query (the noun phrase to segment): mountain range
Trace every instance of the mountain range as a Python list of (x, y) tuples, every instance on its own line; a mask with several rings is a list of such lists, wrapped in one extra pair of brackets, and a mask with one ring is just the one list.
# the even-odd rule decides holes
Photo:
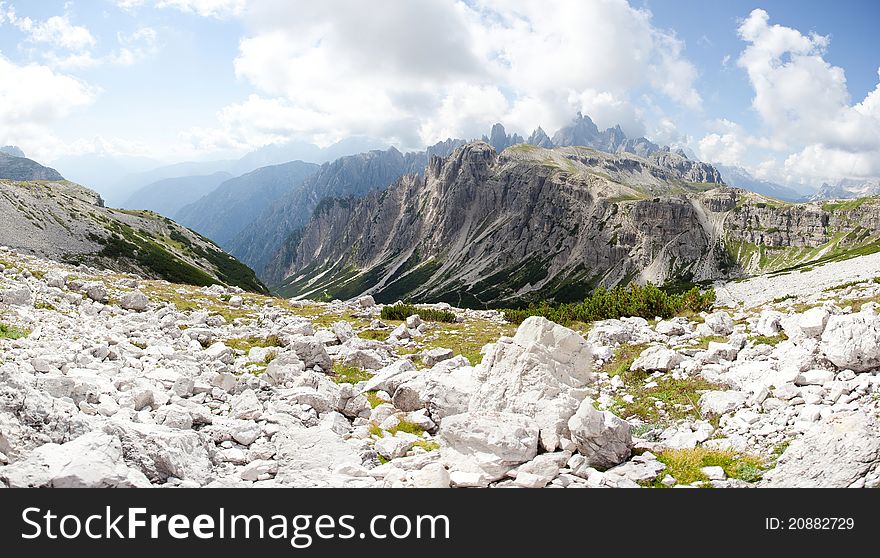
[(385, 191), (371, 193), (362, 199), (344, 198), (323, 200), (308, 225), (293, 236), (271, 264), (276, 273), (287, 277), (275, 290), (286, 296), (341, 300), (371, 293), (380, 302), (403, 300), (450, 303), (467, 307), (503, 306), (548, 300), (562, 301), (579, 300), (598, 286), (608, 287), (633, 281), (663, 284), (711, 280), (795, 267), (880, 249), (878, 229), (879, 204), (867, 203), (855, 208), (823, 208), (816, 205), (791, 205), (725, 185), (714, 166), (690, 160), (664, 147), (646, 158), (624, 152), (612, 154), (584, 147), (543, 149), (526, 144), (515, 145), (499, 153), (482, 141), (459, 148), (449, 158), (432, 157), (423, 176), (407, 175)]
[(834, 199), (851, 199), (869, 196), (875, 196), (880, 195), (880, 178), (870, 178), (868, 179), (843, 179), (833, 184), (824, 183), (814, 195), (809, 199), (816, 201)]

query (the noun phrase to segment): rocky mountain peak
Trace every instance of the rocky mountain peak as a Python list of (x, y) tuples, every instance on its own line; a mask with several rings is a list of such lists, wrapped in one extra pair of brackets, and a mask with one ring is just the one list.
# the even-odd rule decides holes
[(25, 154), (18, 146), (6, 146), (0, 147), (0, 153), (2, 153), (13, 157), (26, 158)]

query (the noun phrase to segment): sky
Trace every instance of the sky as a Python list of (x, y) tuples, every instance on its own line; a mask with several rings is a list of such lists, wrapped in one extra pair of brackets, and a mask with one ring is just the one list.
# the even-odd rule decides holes
[(30, 157), (47, 162), (74, 155), (140, 156), (166, 162), (213, 159), (244, 154), (266, 145), (301, 139), (323, 147), (353, 135), (373, 138), (404, 149), (418, 149), (449, 137), (479, 138), (497, 121), (525, 136), (539, 125), (551, 134), (581, 111), (602, 127), (620, 124), (628, 135), (692, 149), (702, 160), (747, 168), (756, 176), (789, 184), (813, 186), (838, 179), (880, 176), (880, 41), (876, 36), (880, 4), (874, 1), (686, 0), (201, 0), (0, 0), (0, 144), (20, 145)]

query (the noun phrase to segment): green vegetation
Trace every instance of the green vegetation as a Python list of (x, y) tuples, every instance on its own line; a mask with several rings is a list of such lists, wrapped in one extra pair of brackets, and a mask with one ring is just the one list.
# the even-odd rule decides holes
[(381, 318), (387, 320), (404, 320), (408, 317), (417, 314), (424, 321), (452, 323), (456, 323), (456, 316), (452, 312), (405, 304), (395, 304), (397, 305), (383, 307), (381, 313)]
[(622, 344), (615, 350), (613, 358), (602, 366), (598, 371), (607, 373), (609, 377), (620, 376), (625, 380), (630, 371), (630, 367), (635, 360), (648, 346), (647, 344)]
[(55, 306), (50, 303), (42, 301), (35, 303), (34, 308), (40, 310), (44, 310), (55, 311), (57, 310)]
[(283, 344), (280, 338), (276, 335), (272, 335), (266, 338), (256, 337), (237, 338), (225, 340), (224, 343), (229, 347), (235, 350), (240, 350), (246, 353), (250, 351), (251, 348), (258, 347), (282, 347)]
[[(720, 466), (729, 478), (750, 482), (756, 482), (761, 479), (762, 474), (766, 467), (765, 463), (760, 459), (752, 456), (730, 452), (699, 447), (691, 449), (669, 449), (662, 452), (656, 457), (667, 466), (665, 472), (675, 478), (678, 484), (690, 484), (696, 482), (705, 482), (709, 480), (702, 472), (700, 468), (712, 466)], [(659, 488), (664, 486), (659, 478), (650, 485)]]
[(698, 403), (700, 395), (706, 391), (727, 389), (725, 387), (697, 377), (678, 379), (667, 377), (657, 378), (655, 387), (643, 387), (647, 374), (643, 371), (627, 371), (623, 373), (628, 392), (633, 396), (633, 403), (628, 403), (618, 396), (609, 410), (623, 418), (635, 416), (649, 424), (665, 424), (682, 420), (697, 420), (703, 418), (700, 413)]
[(368, 401), (371, 406), (371, 408), (375, 408), (382, 404), (387, 402), (378, 397), (376, 391), (369, 391), (365, 393), (365, 395)]
[(749, 340), (753, 342), (755, 345), (764, 344), (774, 346), (778, 345), (781, 342), (788, 339), (788, 336), (784, 332), (780, 332), (775, 336), (765, 336), (761, 335), (757, 336), (749, 337)]
[(345, 366), (338, 362), (333, 365), (333, 380), (338, 384), (347, 383), (352, 384), (356, 384), (362, 381), (369, 380), (373, 375), (359, 368), (350, 366)]
[(511, 323), (520, 323), (530, 316), (541, 316), (563, 325), (579, 322), (588, 323), (593, 321), (628, 316), (637, 316), (649, 319), (657, 317), (667, 318), (686, 312), (700, 312), (710, 310), (715, 299), (714, 289), (701, 292), (697, 286), (681, 294), (671, 294), (651, 284), (643, 286), (631, 284), (627, 287), (615, 287), (609, 290), (600, 287), (582, 303), (553, 305), (546, 302), (523, 309), (504, 311), (505, 318)]
[(0, 323), (0, 339), (7, 339), (14, 340), (23, 338), (28, 336), (31, 332), (28, 330), (5, 324)]
[(845, 212), (855, 209), (868, 202), (875, 201), (878, 199), (874, 197), (865, 197), (851, 200), (835, 202), (829, 202), (822, 204), (822, 210), (830, 213), (838, 211)]
[(726, 342), (728, 338), (723, 336), (708, 336), (702, 337), (696, 340), (696, 344), (688, 345), (689, 348), (700, 349), (708, 349), (709, 343), (714, 342), (722, 343)]

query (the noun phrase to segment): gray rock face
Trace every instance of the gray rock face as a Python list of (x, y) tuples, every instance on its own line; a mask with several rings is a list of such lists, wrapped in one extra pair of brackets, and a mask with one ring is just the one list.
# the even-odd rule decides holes
[(315, 209), (323, 204), (322, 200), (329, 197), (346, 198), (350, 196), (361, 197), (374, 190), (384, 189), (405, 174), (422, 172), (427, 161), (426, 153), (402, 153), (392, 148), (386, 151), (376, 151), (344, 157), (324, 165), (265, 209), (236, 235), (231, 238), (228, 244), (229, 250), (271, 283), (277, 283), (285, 278), (284, 271), (289, 253), (284, 243), (290, 235), (305, 225)]
[(819, 487), (834, 488), (857, 487), (880, 487), (880, 425), (876, 416), (863, 412), (836, 415), (815, 425), (801, 438), (793, 442), (781, 456), (776, 467), (765, 475), (763, 485), (769, 487)]
[[(399, 298), (457, 301), (461, 299), (490, 301), (529, 295), (547, 297), (552, 286), (612, 285), (635, 274), (660, 284), (676, 273), (671, 263), (683, 264), (700, 279), (724, 275), (713, 249), (720, 237), (701, 202), (674, 197), (653, 198), (670, 191), (670, 185), (687, 190), (691, 180), (680, 171), (630, 154), (612, 155), (577, 146), (548, 150), (523, 144), (514, 146), (499, 154), (485, 142), (463, 146), (446, 159), (432, 158), (423, 177), (407, 175), (387, 190), (354, 202), (348, 199), (324, 200), (306, 227), (286, 247), (276, 272), (286, 278), (279, 291), (290, 296), (343, 293), (346, 298), (368, 292), (379, 302), (393, 302)], [(346, 266), (354, 265), (365, 273), (354, 278)], [(617, 196), (627, 199), (625, 212), (620, 203), (609, 199)]]

